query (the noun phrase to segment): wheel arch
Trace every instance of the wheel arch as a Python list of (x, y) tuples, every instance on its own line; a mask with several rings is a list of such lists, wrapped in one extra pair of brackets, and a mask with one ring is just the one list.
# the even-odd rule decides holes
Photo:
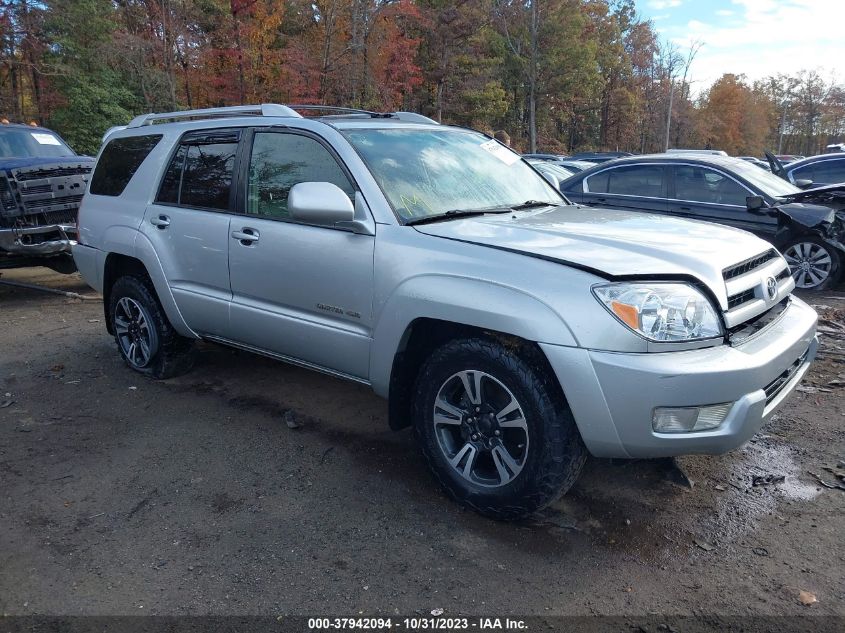
[(160, 262), (150, 242), (142, 234), (137, 234), (132, 253), (112, 251), (106, 255), (103, 269), (103, 294), (104, 312), (108, 331), (113, 334), (109, 317), (110, 292), (115, 281), (124, 274), (143, 275), (149, 278), (152, 283), (159, 301), (169, 321), (178, 334), (191, 338), (198, 338), (184, 320), (172, 294)]
[(370, 367), (371, 384), (376, 393), (388, 398), (390, 427), (396, 429), (409, 425), (409, 407), (414, 381), (421, 364), (432, 350), (453, 338), (479, 336), (493, 338), (517, 347), (528, 346), (546, 362), (537, 342), (552, 342), (559, 345), (575, 345), (575, 339), (563, 320), (548, 305), (518, 289), (482, 281), (443, 275), (418, 276), (401, 285), (383, 306), (374, 333), (374, 343)]

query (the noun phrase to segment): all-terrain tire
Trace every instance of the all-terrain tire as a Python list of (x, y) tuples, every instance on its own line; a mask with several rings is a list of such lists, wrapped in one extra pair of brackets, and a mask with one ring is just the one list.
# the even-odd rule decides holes
[[(434, 351), (423, 364), (416, 382), (413, 416), (416, 437), (429, 468), (450, 497), (486, 516), (500, 520), (518, 520), (542, 508), (566, 492), (576, 481), (586, 460), (587, 452), (561, 389), (539, 350), (527, 345), (515, 348), (487, 338), (454, 339)], [(452, 466), (439, 441), (434, 422), (434, 404), (441, 387), (455, 374), (464, 371), (484, 372), (505, 386), (520, 403), (527, 424), (528, 448), (521, 471), (507, 483), (494, 487), (478, 485), (464, 477)]]
[[(111, 288), (108, 315), (119, 353), (130, 368), (155, 379), (165, 379), (184, 374), (192, 368), (194, 361), (194, 341), (178, 334), (171, 325), (162, 308), (150, 279), (146, 276), (126, 275), (118, 279)], [(123, 345), (116, 320), (119, 304), (123, 298), (130, 300), (130, 305), (140, 307), (155, 339), (155, 344), (147, 361), (139, 364), (128, 357)]]

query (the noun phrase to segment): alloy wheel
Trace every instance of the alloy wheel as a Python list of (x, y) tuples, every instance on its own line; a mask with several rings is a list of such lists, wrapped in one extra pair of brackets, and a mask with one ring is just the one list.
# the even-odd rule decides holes
[(797, 287), (802, 288), (813, 288), (825, 283), (832, 272), (832, 257), (825, 247), (814, 242), (800, 242), (791, 246), (784, 252), (784, 256), (790, 267), (791, 273)]
[(145, 368), (158, 350), (158, 337), (156, 331), (151, 325), (151, 318), (143, 306), (135, 300), (129, 297), (122, 297), (115, 306), (114, 323), (115, 331), (122, 351), (129, 363), (139, 369)]
[(465, 370), (452, 375), (442, 385), (438, 391), (433, 409), (433, 422), (438, 444), (449, 465), (463, 478), (477, 485), (488, 487), (499, 487), (507, 484), (517, 477), (525, 466), (529, 445), (528, 425), (521, 405), (511, 391), (494, 376), (479, 370)]

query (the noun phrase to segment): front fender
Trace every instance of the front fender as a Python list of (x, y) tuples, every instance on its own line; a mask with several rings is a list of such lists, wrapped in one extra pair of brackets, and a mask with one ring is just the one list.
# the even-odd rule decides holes
[(396, 287), (381, 307), (373, 332), (374, 345), (370, 360), (370, 376), (373, 389), (379, 395), (387, 397), (394, 357), (410, 324), (418, 318), (428, 318), (510, 334), (527, 340), (565, 346), (575, 346), (576, 342), (574, 335), (558, 314), (546, 303), (518, 288), (494, 282), (444, 274), (427, 274), (409, 278)]

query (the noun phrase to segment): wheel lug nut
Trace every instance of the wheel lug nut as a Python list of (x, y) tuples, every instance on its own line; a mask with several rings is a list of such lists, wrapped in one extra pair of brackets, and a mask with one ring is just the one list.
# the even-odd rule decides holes
[(499, 430), (495, 430), (494, 433), (495, 436), (500, 436), (500, 434), (501, 434)]
[(472, 440), (477, 440), (478, 436), (475, 434), (474, 433), (471, 437)]
[(480, 411), (480, 407), (476, 407), (475, 410), (476, 413), (479, 413)]

